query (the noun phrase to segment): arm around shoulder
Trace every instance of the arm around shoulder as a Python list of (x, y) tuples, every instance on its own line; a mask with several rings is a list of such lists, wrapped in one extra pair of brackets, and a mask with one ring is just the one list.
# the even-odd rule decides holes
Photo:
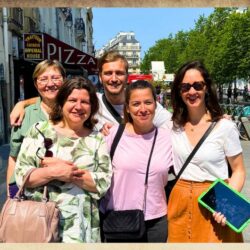
[(155, 112), (155, 116), (153, 122), (156, 127), (167, 126), (167, 127), (171, 127), (171, 120), (172, 114), (167, 110), (159, 103), (157, 101), (157, 106)]
[(20, 126), (22, 122), (25, 115), (25, 107), (26, 107), (33, 104), (37, 102), (38, 97), (34, 97), (29, 99), (21, 101), (20, 101), (17, 103), (16, 104), (12, 110), (10, 116), (10, 122), (11, 126)]

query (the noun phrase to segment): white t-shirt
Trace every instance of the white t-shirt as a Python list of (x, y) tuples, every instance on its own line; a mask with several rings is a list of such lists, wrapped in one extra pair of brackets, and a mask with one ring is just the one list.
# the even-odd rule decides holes
[[(98, 130), (100, 130), (106, 122), (112, 123), (115, 124), (119, 124), (106, 107), (102, 100), (102, 93), (97, 93), (97, 94), (99, 101), (99, 110), (96, 116), (97, 120), (98, 118), (98, 124), (94, 127)], [(154, 119), (153, 122), (156, 127), (165, 127), (170, 128), (172, 127), (171, 118), (171, 113), (164, 108), (158, 103), (157, 102), (157, 106)], [(123, 104), (119, 105), (112, 105), (117, 112), (123, 117)]]
[[(227, 165), (226, 156), (234, 156), (242, 152), (242, 150), (239, 138), (239, 133), (235, 124), (231, 121), (226, 119), (221, 119), (211, 132), (198, 150), (182, 174), (180, 178), (183, 179), (193, 181), (198, 181), (200, 182), (208, 180), (209, 181), (213, 181), (218, 178), (224, 179), (228, 179), (228, 169)], [(186, 134), (184, 130), (176, 131), (171, 130), (171, 135), (173, 150), (173, 158), (175, 173), (178, 173), (182, 166), (194, 147), (190, 143)]]

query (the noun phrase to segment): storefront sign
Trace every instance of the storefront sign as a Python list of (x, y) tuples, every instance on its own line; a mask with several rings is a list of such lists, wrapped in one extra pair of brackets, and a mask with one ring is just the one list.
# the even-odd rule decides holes
[[(73, 47), (47, 34), (43, 33), (41, 34), (24, 34), (30, 36), (24, 36), (24, 41), (32, 41), (33, 45), (28, 46), (24, 42), (24, 51), (35, 53), (41, 50), (41, 57), (35, 54), (32, 58), (31, 54), (25, 56), (24, 59), (28, 60), (38, 60), (51, 59), (55, 59), (59, 61), (65, 65), (76, 65), (81, 67), (88, 71), (88, 74), (98, 74), (97, 65), (97, 60), (96, 58)], [(38, 50), (38, 39), (41, 43), (41, 47), (39, 47), (43, 49)], [(37, 42), (35, 45), (35, 40)]]
[(81, 66), (85, 69), (90, 73), (90, 72), (94, 73), (97, 69), (97, 59), (94, 57), (75, 48), (59, 40), (54, 38), (48, 34), (44, 34), (44, 40), (45, 44), (44, 49), (46, 57), (46, 58), (51, 59), (56, 59), (66, 64), (72, 65), (76, 65)]
[(24, 34), (24, 59), (27, 60), (42, 60), (44, 59), (43, 50), (43, 34)]

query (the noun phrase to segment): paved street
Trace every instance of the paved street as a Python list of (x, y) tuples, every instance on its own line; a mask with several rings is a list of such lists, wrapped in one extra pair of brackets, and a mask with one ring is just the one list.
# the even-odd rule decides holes
[[(9, 145), (2, 145), (4, 146), (0, 146), (0, 208), (3, 204), (6, 196), (6, 186), (5, 182), (6, 172), (6, 167), (9, 149)], [(250, 141), (242, 141), (243, 152), (245, 165), (247, 170), (247, 177), (245, 185), (242, 192), (250, 201)], [(244, 241), (250, 243), (250, 224), (244, 232)]]
[[(250, 201), (250, 141), (242, 141), (243, 153), (245, 166), (247, 171), (247, 175), (246, 182), (242, 191), (242, 192)], [(250, 243), (250, 223), (247, 228), (244, 231), (244, 241)]]

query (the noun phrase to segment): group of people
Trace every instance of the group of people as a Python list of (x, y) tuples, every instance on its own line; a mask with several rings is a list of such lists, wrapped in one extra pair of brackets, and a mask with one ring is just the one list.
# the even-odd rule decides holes
[[(236, 190), (241, 191), (246, 176), (238, 132), (233, 122), (224, 118), (219, 105), (214, 85), (204, 65), (198, 61), (188, 62), (177, 71), (171, 90), (173, 114), (170, 113), (157, 102), (155, 90), (151, 84), (140, 80), (127, 86), (128, 70), (128, 63), (125, 57), (114, 51), (109, 51), (98, 60), (99, 79), (104, 89), (104, 94), (97, 93), (91, 82), (81, 76), (66, 81), (64, 68), (56, 61), (46, 60), (37, 65), (33, 75), (34, 83), (39, 93), (39, 98), (18, 102), (11, 114), (12, 134), (7, 179), (9, 195), (14, 195), (15, 182), (19, 187), (30, 168), (38, 168), (30, 174), (26, 187), (27, 195), (32, 199), (41, 199), (41, 186), (48, 184), (50, 198), (57, 202), (60, 210), (60, 229), (62, 242), (100, 242), (101, 229), (99, 216), (111, 210), (144, 209), (146, 230), (139, 242), (243, 242), (242, 235), (234, 232), (226, 226), (226, 219), (223, 214), (217, 213), (211, 214), (198, 205), (197, 197), (217, 178), (225, 180)], [(214, 128), (184, 171), (171, 193), (168, 203), (166, 202), (165, 187), (168, 181), (168, 171), (173, 164), (176, 175), (190, 153), (212, 122), (217, 122)], [(120, 123), (126, 125), (111, 161), (109, 153)], [(144, 183), (148, 160), (156, 129), (157, 135), (148, 173), (148, 184), (146, 196), (144, 196)], [(227, 161), (230, 165), (233, 174), (229, 177)]]

